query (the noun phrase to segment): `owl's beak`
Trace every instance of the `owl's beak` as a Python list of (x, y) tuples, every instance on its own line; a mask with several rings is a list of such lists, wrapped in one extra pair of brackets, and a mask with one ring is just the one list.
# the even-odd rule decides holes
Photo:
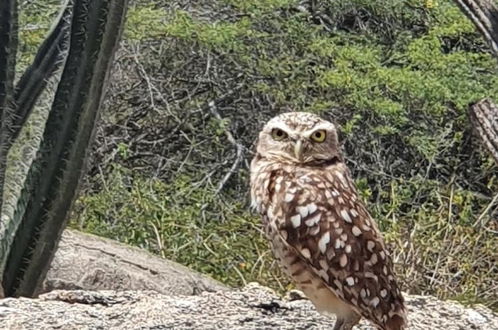
[(302, 159), (303, 147), (302, 140), (298, 139), (295, 143), (294, 149), (294, 153), (297, 160), (301, 161)]

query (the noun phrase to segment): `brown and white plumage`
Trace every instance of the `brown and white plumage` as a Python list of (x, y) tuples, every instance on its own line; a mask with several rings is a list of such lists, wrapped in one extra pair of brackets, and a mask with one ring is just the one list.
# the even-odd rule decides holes
[(350, 329), (360, 320), (360, 315), (372, 321), (377, 327), (387, 330), (400, 330), (406, 327), (406, 314), (403, 299), (392, 270), (392, 262), (376, 224), (359, 198), (349, 172), (340, 153), (335, 125), (313, 114), (297, 112), (281, 114), (269, 121), (259, 135), (256, 155), (251, 164), (251, 194), (253, 205), (262, 216), (265, 232), (271, 243), (273, 253), (284, 270), (322, 313), (336, 314), (338, 319), (334, 329)]

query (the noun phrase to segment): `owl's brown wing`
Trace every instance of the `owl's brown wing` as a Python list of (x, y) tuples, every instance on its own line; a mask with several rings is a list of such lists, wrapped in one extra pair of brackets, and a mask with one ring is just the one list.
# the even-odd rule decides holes
[(292, 173), (282, 173), (283, 182), (270, 184), (270, 195), (275, 209), (267, 215), (275, 218), (281, 238), (295, 251), (338, 297), (351, 305), (363, 316), (388, 329), (395, 324), (402, 325), (405, 321), (405, 311), (402, 296), (395, 279), (392, 268), (392, 262), (378, 229), (358, 196), (348, 170), (343, 162), (321, 169), (308, 170), (298, 169)]

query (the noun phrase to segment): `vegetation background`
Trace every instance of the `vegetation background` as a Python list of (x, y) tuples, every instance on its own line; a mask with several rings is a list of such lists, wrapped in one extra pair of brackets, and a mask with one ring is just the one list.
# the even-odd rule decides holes
[[(249, 211), (248, 166), (257, 132), (271, 116), (290, 109), (314, 112), (339, 124), (343, 146), (363, 199), (383, 230), (405, 290), (410, 293), (430, 294), (467, 303), (483, 303), (498, 311), (498, 169), (473, 136), (466, 111), (468, 103), (487, 97), (498, 99), (498, 65), (474, 27), (449, 0), (371, 0), (317, 1), (316, 8), (293, 0), (133, 0), (129, 10), (125, 36), (115, 62), (113, 74), (84, 186), (72, 217), (72, 227), (141, 247), (166, 258), (172, 259), (235, 287), (254, 280), (283, 292), (291, 287), (273, 260), (259, 226), (259, 217)], [(48, 24), (57, 14), (61, 0), (25, 0), (21, 2), (20, 63), (26, 65), (49, 28)]]

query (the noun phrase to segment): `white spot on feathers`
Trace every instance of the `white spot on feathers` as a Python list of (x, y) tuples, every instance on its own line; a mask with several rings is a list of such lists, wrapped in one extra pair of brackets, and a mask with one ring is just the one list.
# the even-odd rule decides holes
[(352, 223), (352, 221), (348, 213), (345, 209), (342, 209), (340, 212), (341, 217), (345, 220), (343, 221), (349, 222), (347, 223)]
[(368, 261), (371, 265), (375, 265), (378, 261), (377, 255), (374, 253), (373, 253), (369, 261)]
[(340, 172), (336, 171), (336, 174), (337, 176), (345, 187), (346, 185), (347, 187), (348, 183), (345, 178)]
[(318, 214), (309, 219), (305, 221), (305, 224), (309, 227), (313, 226), (318, 223), (321, 217), (321, 213), (318, 213)]
[(314, 213), (317, 209), (317, 207), (315, 203), (311, 203), (307, 205), (308, 210), (309, 214), (310, 214)]
[(305, 207), (301, 206), (297, 206), (299, 207), (296, 207), (296, 210), (300, 213), (301, 217), (305, 218), (308, 214), (308, 208), (304, 206)]
[(296, 228), (298, 228), (301, 224), (301, 216), (298, 214), (295, 215), (290, 218), (290, 222), (291, 221), (293, 227)]
[(284, 201), (288, 203), (289, 202), (291, 202), (294, 198), (295, 195), (290, 193), (287, 193), (285, 196)]
[(335, 249), (339, 249), (340, 247), (340, 240), (335, 240), (334, 245)]
[(311, 258), (311, 254), (309, 249), (305, 248), (301, 250), (301, 254), (306, 258), (309, 259)]
[(327, 249), (327, 245), (330, 241), (330, 234), (331, 233), (327, 232), (326, 233), (322, 235), (318, 242), (318, 246), (321, 252), (324, 253), (325, 253)]

